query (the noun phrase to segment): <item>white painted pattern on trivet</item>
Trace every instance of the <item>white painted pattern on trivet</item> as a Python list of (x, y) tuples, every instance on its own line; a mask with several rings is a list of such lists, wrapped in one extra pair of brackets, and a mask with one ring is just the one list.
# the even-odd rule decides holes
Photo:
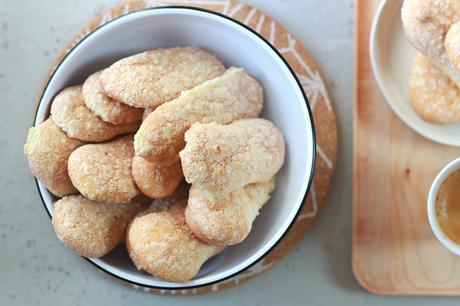
[(263, 14), (260, 14), (259, 19), (257, 23), (256, 29), (254, 29), (258, 32), (260, 32), (263, 26), (265, 20), (265, 16), (267, 15)]
[[(309, 100), (313, 112), (320, 95), (329, 112), (332, 112), (331, 102), (325, 88), (324, 83), (318, 71), (314, 71), (307, 63), (298, 52), (296, 48), (296, 41), (291, 34), (287, 34), (288, 45), (283, 47), (277, 45), (276, 42), (277, 23), (272, 19), (270, 26), (270, 31), (268, 37), (269, 42), (278, 49), (280, 53), (285, 54), (290, 53), (304, 70), (305, 74), (296, 71), (303, 88)], [(231, 17), (234, 16), (244, 8), (246, 4), (239, 3), (231, 9), (231, 0), (200, 0), (178, 1), (156, 0), (144, 0), (145, 7), (151, 7), (171, 5), (211, 5), (221, 7), (221, 12)], [(232, 283), (236, 285), (241, 281), (258, 274), (270, 268), (275, 262), (266, 263), (264, 259), (246, 271), (228, 280), (215, 284), (211, 287), (212, 291), (217, 291), (222, 284)], [(304, 212), (299, 216), (298, 221), (313, 218), (316, 216), (318, 210), (315, 187), (313, 182), (311, 190), (312, 208)], [(182, 295), (198, 293), (197, 289), (187, 290), (153, 290), (149, 288), (133, 285), (133, 287), (147, 292), (154, 291), (157, 293), (173, 295), (180, 294)], [(325, 163), (329, 169), (333, 169), (333, 163), (317, 143), (317, 149), (318, 155)], [(91, 32), (91, 28), (87, 28), (78, 35), (75, 40), (66, 51), (67, 52), (82, 39)], [(257, 11), (255, 8), (251, 8), (244, 20), (245, 25), (251, 23)], [(101, 18), (99, 25), (103, 25), (114, 18), (111, 11), (107, 11)], [(256, 31), (260, 32), (265, 21), (266, 15), (261, 13), (256, 23)], [(125, 14), (131, 11), (130, 3), (125, 3), (121, 12)]]
[(317, 200), (316, 193), (314, 186), (314, 182), (313, 181), (311, 188), (311, 193), (312, 205), (311, 210), (303, 212), (299, 215), (298, 220), (299, 221), (306, 219), (312, 218), (316, 216), (318, 208), (317, 204)]
[(233, 10), (230, 11), (228, 15), (229, 17), (233, 17), (243, 8), (244, 4), (242, 3), (238, 3)]
[(255, 8), (252, 8), (248, 15), (247, 16), (244, 20), (243, 23), (247, 25), (250, 23), (253, 17), (257, 11)]

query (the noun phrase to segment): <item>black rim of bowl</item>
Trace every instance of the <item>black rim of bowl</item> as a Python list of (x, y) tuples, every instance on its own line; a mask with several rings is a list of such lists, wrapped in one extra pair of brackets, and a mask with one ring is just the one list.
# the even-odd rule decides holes
[[(56, 72), (68, 56), (73, 52), (75, 48), (101, 28), (123, 17), (141, 12), (151, 10), (180, 9), (198, 11), (215, 15), (230, 21), (244, 28), (254, 34), (273, 50), (284, 63), (295, 80), (303, 96), (309, 115), (312, 134), (312, 166), (309, 175), (307, 188), (304, 196), (296, 214), (291, 222), (285, 231), (277, 241), (261, 256), (244, 268), (221, 279), (206, 283), (192, 286), (170, 287), (165, 287), (149, 285), (135, 282), (131, 280), (124, 278), (109, 271), (94, 262), (90, 259), (82, 256), (87, 261), (100, 270), (108, 274), (117, 279), (130, 284), (136, 286), (161, 290), (183, 290), (200, 288), (223, 282), (245, 271), (259, 262), (274, 250), (292, 228), (301, 212), (303, 208), (311, 189), (316, 161), (316, 134), (313, 116), (307, 97), (299, 80), (295, 72), (286, 60), (277, 49), (260, 34), (248, 26), (224, 14), (202, 8), (182, 6), (163, 6), (161, 7), (151, 7), (131, 12), (113, 19), (95, 29), (81, 40), (68, 52), (54, 69), (42, 93), (34, 114), (34, 120), (32, 126), (34, 126), (37, 120), (38, 109), (42, 102), (43, 96), (47, 89)], [(47, 207), (39, 186), (37, 179), (35, 177), (36, 186), (43, 204), (50, 218), (52, 217), (50, 212)]]

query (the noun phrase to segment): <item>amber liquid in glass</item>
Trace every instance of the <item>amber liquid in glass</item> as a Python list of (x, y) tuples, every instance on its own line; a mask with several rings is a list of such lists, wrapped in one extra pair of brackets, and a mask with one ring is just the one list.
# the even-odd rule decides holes
[(435, 206), (436, 208), (436, 215), (441, 228), (445, 235), (455, 243), (460, 244), (460, 168), (448, 176), (441, 186), (437, 194)]

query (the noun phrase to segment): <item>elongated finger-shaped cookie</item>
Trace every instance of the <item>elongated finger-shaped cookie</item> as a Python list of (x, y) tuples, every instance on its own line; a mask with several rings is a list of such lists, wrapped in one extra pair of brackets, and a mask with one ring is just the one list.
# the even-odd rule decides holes
[(178, 159), (177, 153), (185, 146), (184, 133), (195, 122), (209, 123), (214, 122), (226, 124), (238, 119), (256, 117), (260, 114), (263, 104), (263, 94), (261, 85), (242, 68), (230, 68), (222, 76), (209, 81), (188, 91), (182, 93), (180, 97), (159, 107), (145, 119), (135, 136), (135, 149), (137, 154), (157, 163), (170, 163)]
[(122, 59), (105, 69), (99, 78), (102, 88), (107, 95), (121, 102), (134, 107), (151, 108), (178, 97), (183, 90), (190, 89), (206, 81), (222, 74), (225, 69), (222, 63), (209, 53), (195, 47), (177, 47), (175, 48), (151, 50)]
[(74, 195), (63, 198), (55, 203), (52, 221), (53, 227), (59, 239), (68, 247), (79, 254), (86, 257), (100, 257), (105, 255), (113, 249), (124, 239), (126, 227), (135, 215), (145, 210), (149, 207), (150, 201), (143, 197), (138, 197), (128, 204), (111, 204), (100, 202), (92, 201), (79, 195)]
[(137, 123), (114, 125), (106, 122), (101, 119), (88, 108), (86, 106), (83, 100), (82, 91), (82, 85), (66, 88), (55, 97), (51, 106), (51, 113), (54, 121), (69, 137), (88, 142), (101, 142), (109, 140), (118, 135), (136, 131), (139, 126), (139, 122)]
[(168, 196), (173, 193), (183, 178), (180, 160), (170, 166), (160, 166), (136, 155), (132, 162), (132, 173), (134, 181), (142, 193), (152, 198), (159, 198)]
[(251, 183), (267, 181), (277, 173), (283, 164), (285, 156), (285, 146), (282, 134), (274, 124), (267, 120), (259, 118), (236, 121), (228, 125), (222, 125), (215, 123), (204, 124), (196, 123), (185, 133), (186, 146), (180, 153), (183, 172), (187, 182), (214, 193), (227, 193)]
[(83, 142), (68, 137), (54, 122), (51, 117), (39, 125), (29, 129), (28, 137), (24, 147), (24, 151), (28, 159), (30, 169), (35, 176), (56, 196), (62, 196), (78, 192), (73, 185), (69, 177), (67, 167), (67, 161), (71, 152), (83, 144)]
[(409, 89), (410, 100), (412, 105), (421, 118), (431, 123), (442, 124), (460, 122), (460, 90), (439, 68), (434, 65), (425, 57), (421, 54), (417, 53), (414, 62), (410, 78)]
[(144, 110), (141, 108), (134, 108), (110, 98), (103, 92), (99, 83), (99, 77), (102, 71), (98, 71), (88, 77), (82, 86), (83, 99), (86, 106), (104, 121), (115, 125), (135, 123), (140, 124)]
[(401, 13), (404, 31), (409, 42), (421, 53), (425, 56), (445, 74), (460, 87), (460, 73), (449, 59), (446, 49), (445, 42), (446, 35), (453, 24), (460, 21), (460, 0), (405, 0), (402, 7)]
[(134, 153), (132, 135), (127, 135), (107, 143), (99, 144), (88, 144), (81, 147), (74, 151), (70, 156), (68, 162), (68, 167), (69, 175), (74, 185), (82, 195), (92, 200), (110, 203), (128, 203), (134, 197), (140, 193), (136, 186), (132, 177), (132, 170), (131, 166)]
[(237, 189), (227, 194), (212, 194), (202, 190), (193, 184), (191, 188), (187, 207), (185, 213), (186, 223), (195, 235), (200, 239), (210, 244), (229, 245), (234, 245), (240, 243), (247, 237), (251, 230), (253, 222), (264, 204), (269, 200), (270, 194), (274, 188), (274, 180), (261, 183), (253, 183)]
[(184, 198), (175, 202), (170, 208), (166, 210), (142, 214), (136, 217), (128, 227), (127, 234), (126, 243), (129, 254), (134, 263), (139, 270), (143, 270), (154, 276), (166, 281), (177, 282), (182, 282), (190, 280), (196, 275), (203, 264), (211, 257), (221, 252), (223, 247), (206, 244), (195, 237), (185, 223), (184, 212), (187, 200), (188, 199)]

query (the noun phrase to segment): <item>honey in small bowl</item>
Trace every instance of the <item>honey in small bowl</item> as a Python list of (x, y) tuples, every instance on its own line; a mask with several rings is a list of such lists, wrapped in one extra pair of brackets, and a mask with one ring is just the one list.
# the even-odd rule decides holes
[(460, 245), (460, 169), (459, 169), (449, 175), (441, 185), (437, 194), (435, 203), (436, 215), (438, 222), (443, 233), (452, 241)]

